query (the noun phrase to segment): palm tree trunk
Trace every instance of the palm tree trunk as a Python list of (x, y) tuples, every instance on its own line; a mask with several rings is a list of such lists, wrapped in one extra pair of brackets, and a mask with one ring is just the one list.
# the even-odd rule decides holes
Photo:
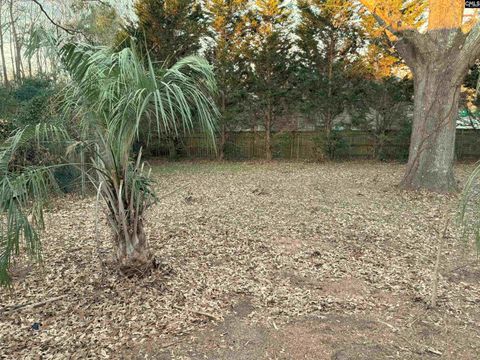
[(152, 265), (152, 257), (149, 249), (146, 235), (144, 229), (143, 222), (140, 218), (136, 226), (131, 226), (125, 230), (120, 231), (120, 233), (114, 236), (114, 242), (116, 250), (116, 258), (121, 272), (126, 274), (145, 273)]

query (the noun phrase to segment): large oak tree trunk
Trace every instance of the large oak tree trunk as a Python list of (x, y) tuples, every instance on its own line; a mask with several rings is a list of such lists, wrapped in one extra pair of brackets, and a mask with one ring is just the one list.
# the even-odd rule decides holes
[(439, 192), (451, 192), (457, 189), (454, 173), (455, 136), (461, 85), (465, 75), (479, 54), (480, 38), (479, 27), (467, 37), (459, 28), (447, 29), (429, 30), (425, 34), (408, 31), (403, 33), (404, 38), (396, 44), (397, 49), (413, 72), (414, 82), (414, 111), (412, 132), (408, 164), (402, 183), (403, 187), (409, 189), (424, 189)]
[(440, 192), (448, 192), (457, 189), (453, 171), (454, 159), (456, 120), (458, 109), (461, 82), (450, 72), (447, 64), (439, 64), (434, 62), (426, 65), (420, 65), (416, 67), (414, 74), (415, 95), (413, 125), (409, 155), (409, 159), (405, 175), (402, 184), (405, 188), (416, 189), (424, 188), (430, 190)]
[[(378, 0), (359, 0), (386, 30), (386, 34), (414, 75), (415, 90), (414, 118), (408, 166), (402, 183), (405, 188), (422, 189), (444, 192), (456, 190), (453, 168), (456, 124), (460, 87), (468, 70), (480, 56), (480, 23), (474, 16), (467, 21), (463, 21), (465, 4), (464, 0), (428, 0), (428, 26), (425, 32), (422, 24), (404, 15), (409, 13), (396, 3), (383, 2)], [(414, 11), (417, 4), (412, 1), (410, 10)]]

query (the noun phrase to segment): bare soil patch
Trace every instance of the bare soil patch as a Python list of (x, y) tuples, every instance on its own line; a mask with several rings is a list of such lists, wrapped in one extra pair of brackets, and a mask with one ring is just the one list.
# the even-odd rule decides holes
[[(167, 195), (149, 214), (147, 223), (151, 245), (162, 265), (149, 277), (126, 279), (100, 264), (110, 258), (109, 234), (104, 222), (100, 221), (100, 241), (95, 241), (95, 220), (98, 216), (93, 199), (61, 198), (47, 216), (48, 228), (44, 235), (44, 266), (29, 266), (21, 259), (15, 266), (15, 284), (11, 290), (0, 289), (0, 358), (46, 358), (263, 359), (478, 359), (480, 344), (480, 267), (463, 249), (454, 226), (449, 229), (440, 269), (438, 309), (427, 307), (439, 235), (448, 217), (454, 217), (459, 196), (400, 191), (396, 186), (404, 169), (402, 165), (361, 162), (333, 164), (274, 163), (162, 164), (156, 168), (159, 195)], [(457, 168), (458, 178), (463, 181), (471, 166), (462, 165)], [(57, 298), (40, 306), (29, 306)], [(18, 304), (29, 305), (12, 311)]]

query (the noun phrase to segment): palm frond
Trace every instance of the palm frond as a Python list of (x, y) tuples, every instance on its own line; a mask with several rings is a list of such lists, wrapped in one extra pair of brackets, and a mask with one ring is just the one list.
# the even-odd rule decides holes
[(44, 146), (50, 148), (64, 146), (70, 139), (68, 132), (63, 125), (59, 124), (45, 123), (39, 123), (35, 125), (28, 125), (22, 128), (18, 129), (4, 142), (0, 148), (0, 175), (6, 174), (9, 169), (8, 167), (17, 151), (28, 145), (36, 144), (38, 146)]
[(33, 168), (31, 167), (20, 173), (11, 173), (3, 174), (0, 181), (0, 285), (7, 285), (10, 281), (8, 269), (14, 256), (19, 254), (22, 248), (32, 259), (39, 260), (41, 247), (39, 233), (44, 226), (43, 207), (51, 192), (58, 189), (52, 170), (55, 166)]
[(58, 190), (58, 186), (53, 173), (55, 169), (65, 165), (33, 166), (11, 169), (11, 165), (15, 160), (16, 153), (26, 146), (34, 144), (51, 148), (65, 147), (70, 138), (65, 128), (61, 125), (45, 123), (40, 123), (36, 125), (29, 125), (14, 132), (4, 143), (0, 149), (0, 285), (8, 284), (10, 280), (8, 269), (14, 256), (19, 254), (21, 249), (25, 249), (26, 253), (36, 260), (40, 259), (40, 246), (39, 231), (44, 227), (43, 214), (43, 207), (50, 194)]

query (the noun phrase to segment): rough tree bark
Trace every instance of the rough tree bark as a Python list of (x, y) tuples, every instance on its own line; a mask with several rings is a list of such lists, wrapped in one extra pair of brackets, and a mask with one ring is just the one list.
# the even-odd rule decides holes
[(412, 71), (414, 78), (414, 105), (413, 128), (408, 162), (406, 172), (401, 184), (406, 189), (426, 189), (439, 192), (448, 192), (456, 190), (456, 184), (453, 172), (456, 122), (461, 84), (469, 68), (480, 55), (480, 25), (470, 22), (462, 25), (463, 19), (464, 2), (459, 0), (433, 0), (429, 2), (428, 28), (426, 32), (420, 32), (411, 26), (402, 24), (401, 19), (391, 18), (391, 12), (370, 0), (361, 0), (386, 30), (395, 36), (394, 45), (400, 55)]
[(414, 76), (414, 113), (409, 158), (405, 175), (402, 181), (402, 187), (409, 189), (426, 189), (438, 192), (448, 192), (457, 190), (453, 169), (454, 159), (456, 124), (460, 94), (460, 88), (463, 80), (469, 68), (480, 54), (480, 40), (478, 27), (466, 36), (459, 27), (453, 29), (432, 29), (423, 34), (416, 32), (407, 31), (404, 36), (397, 44), (398, 51), (412, 71)]
[(402, 183), (404, 187), (413, 189), (426, 188), (434, 191), (445, 192), (455, 190), (456, 186), (453, 170), (456, 126), (456, 122), (460, 93), (461, 80), (452, 76), (446, 64), (437, 64), (433, 62), (419, 65), (415, 68), (414, 84), (415, 90), (413, 124), (407, 169)]

